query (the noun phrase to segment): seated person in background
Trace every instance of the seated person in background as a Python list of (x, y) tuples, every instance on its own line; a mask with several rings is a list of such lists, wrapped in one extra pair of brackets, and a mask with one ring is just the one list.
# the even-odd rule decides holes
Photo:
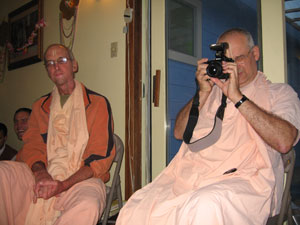
[[(229, 78), (225, 80), (211, 77), (207, 75), (207, 58), (199, 60), (195, 76), (199, 85), (199, 94), (198, 119), (192, 135), (191, 143), (205, 136), (212, 130), (217, 109), (220, 105), (223, 93), (227, 98), (227, 105), (223, 119), (221, 136), (218, 140), (200, 151), (191, 149), (191, 145), (183, 142), (176, 156), (154, 181), (132, 195), (121, 211), (117, 220), (117, 225), (139, 224), (156, 225), (176, 224), (185, 225), (189, 224), (214, 225), (260, 225), (265, 224), (270, 214), (278, 214), (280, 207), (283, 189), (283, 165), (280, 153), (286, 153), (296, 144), (299, 138), (298, 132), (300, 128), (300, 103), (297, 95), (289, 85), (271, 83), (262, 72), (258, 71), (256, 63), (259, 59), (259, 47), (254, 45), (252, 37), (249, 32), (238, 28), (226, 31), (218, 39), (218, 43), (227, 42), (229, 46), (225, 53), (227, 57), (232, 58), (235, 62), (222, 62), (223, 73), (229, 74)], [(176, 138), (182, 139), (187, 123), (192, 103), (192, 99), (178, 114), (175, 124), (174, 134)]]
[(14, 129), (17, 136), (20, 141), (22, 141), (22, 138), (25, 132), (28, 128), (28, 121), (31, 113), (31, 109), (27, 108), (20, 108), (18, 109), (17, 109), (14, 115), (14, 119), (13, 117), (14, 123)]
[(59, 44), (53, 44), (48, 47), (44, 56), (45, 66), (49, 77), (55, 85), (51, 93), (43, 96), (34, 103), (28, 125), (28, 129), (23, 137), (24, 144), (17, 156), (17, 162), (4, 161), (0, 162), (0, 224), (28, 225), (53, 224), (91, 225), (96, 224), (106, 204), (106, 192), (104, 182), (109, 181), (109, 169), (115, 154), (115, 146), (113, 142), (113, 120), (110, 105), (106, 98), (88, 89), (81, 83), (74, 79), (74, 75), (77, 71), (78, 65), (71, 52), (67, 47)]
[(17, 151), (11, 147), (7, 144), (6, 145), (7, 137), (7, 128), (5, 124), (1, 123), (0, 124), (0, 160), (15, 160), (15, 157), (17, 153)]

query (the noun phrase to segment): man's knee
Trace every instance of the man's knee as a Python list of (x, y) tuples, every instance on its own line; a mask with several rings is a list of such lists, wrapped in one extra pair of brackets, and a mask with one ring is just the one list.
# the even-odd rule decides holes
[(202, 192), (197, 192), (192, 196), (191, 201), (195, 208), (198, 209), (207, 211), (213, 209), (217, 209), (219, 208), (221, 204), (221, 200), (223, 197), (219, 192), (213, 191), (200, 191)]
[(105, 200), (105, 192), (99, 192), (98, 188), (93, 186), (88, 187), (85, 185), (78, 185), (78, 186), (73, 189), (74, 190), (69, 190), (67, 194), (58, 200), (55, 207), (59, 210), (61, 208), (62, 208), (68, 211), (69, 210), (76, 210), (74, 211), (86, 210), (90, 212), (92, 214), (97, 214), (101, 213), (105, 206), (106, 201)]
[(180, 225), (181, 220), (186, 222), (187, 218), (189, 224), (199, 224), (199, 221), (203, 221), (203, 218), (205, 218), (205, 223), (203, 224), (218, 224), (218, 221), (221, 221), (222, 215), (222, 208), (220, 195), (218, 195), (218, 192), (211, 191), (207, 190), (208, 191), (197, 191), (189, 197), (180, 211), (178, 220)]
[(103, 205), (99, 199), (91, 198), (84, 198), (79, 202), (77, 207), (84, 209), (86, 209), (92, 214), (99, 214), (101, 209), (105, 207), (105, 205)]
[(96, 224), (96, 223), (99, 219), (101, 211), (101, 203), (99, 200), (83, 196), (81, 196), (81, 198), (74, 201), (65, 208), (61, 211), (61, 215), (58, 219), (55, 224), (57, 225), (64, 224)]

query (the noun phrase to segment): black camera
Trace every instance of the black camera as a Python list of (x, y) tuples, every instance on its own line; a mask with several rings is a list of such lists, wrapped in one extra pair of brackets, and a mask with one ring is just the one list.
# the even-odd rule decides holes
[(207, 61), (208, 66), (207, 67), (206, 71), (208, 75), (208, 76), (213, 77), (220, 79), (227, 79), (229, 78), (229, 74), (224, 74), (223, 71), (222, 65), (222, 61), (230, 62), (234, 62), (234, 60), (225, 56), (226, 49), (228, 49), (228, 43), (224, 42), (223, 43), (215, 44), (210, 45), (210, 49), (216, 51), (215, 56), (215, 60), (211, 60)]

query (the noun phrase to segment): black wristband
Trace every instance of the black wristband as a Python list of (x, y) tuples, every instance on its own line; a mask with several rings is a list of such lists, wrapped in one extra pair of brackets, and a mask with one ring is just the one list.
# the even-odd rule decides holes
[(247, 100), (249, 100), (244, 94), (241, 99), (235, 104), (235, 107), (238, 108), (241, 104)]

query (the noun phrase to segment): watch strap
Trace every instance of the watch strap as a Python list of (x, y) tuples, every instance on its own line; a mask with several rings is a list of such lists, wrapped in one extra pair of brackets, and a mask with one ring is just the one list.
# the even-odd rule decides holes
[(241, 104), (248, 100), (250, 100), (244, 95), (242, 95), (242, 97), (235, 105), (236, 108), (239, 108)]

